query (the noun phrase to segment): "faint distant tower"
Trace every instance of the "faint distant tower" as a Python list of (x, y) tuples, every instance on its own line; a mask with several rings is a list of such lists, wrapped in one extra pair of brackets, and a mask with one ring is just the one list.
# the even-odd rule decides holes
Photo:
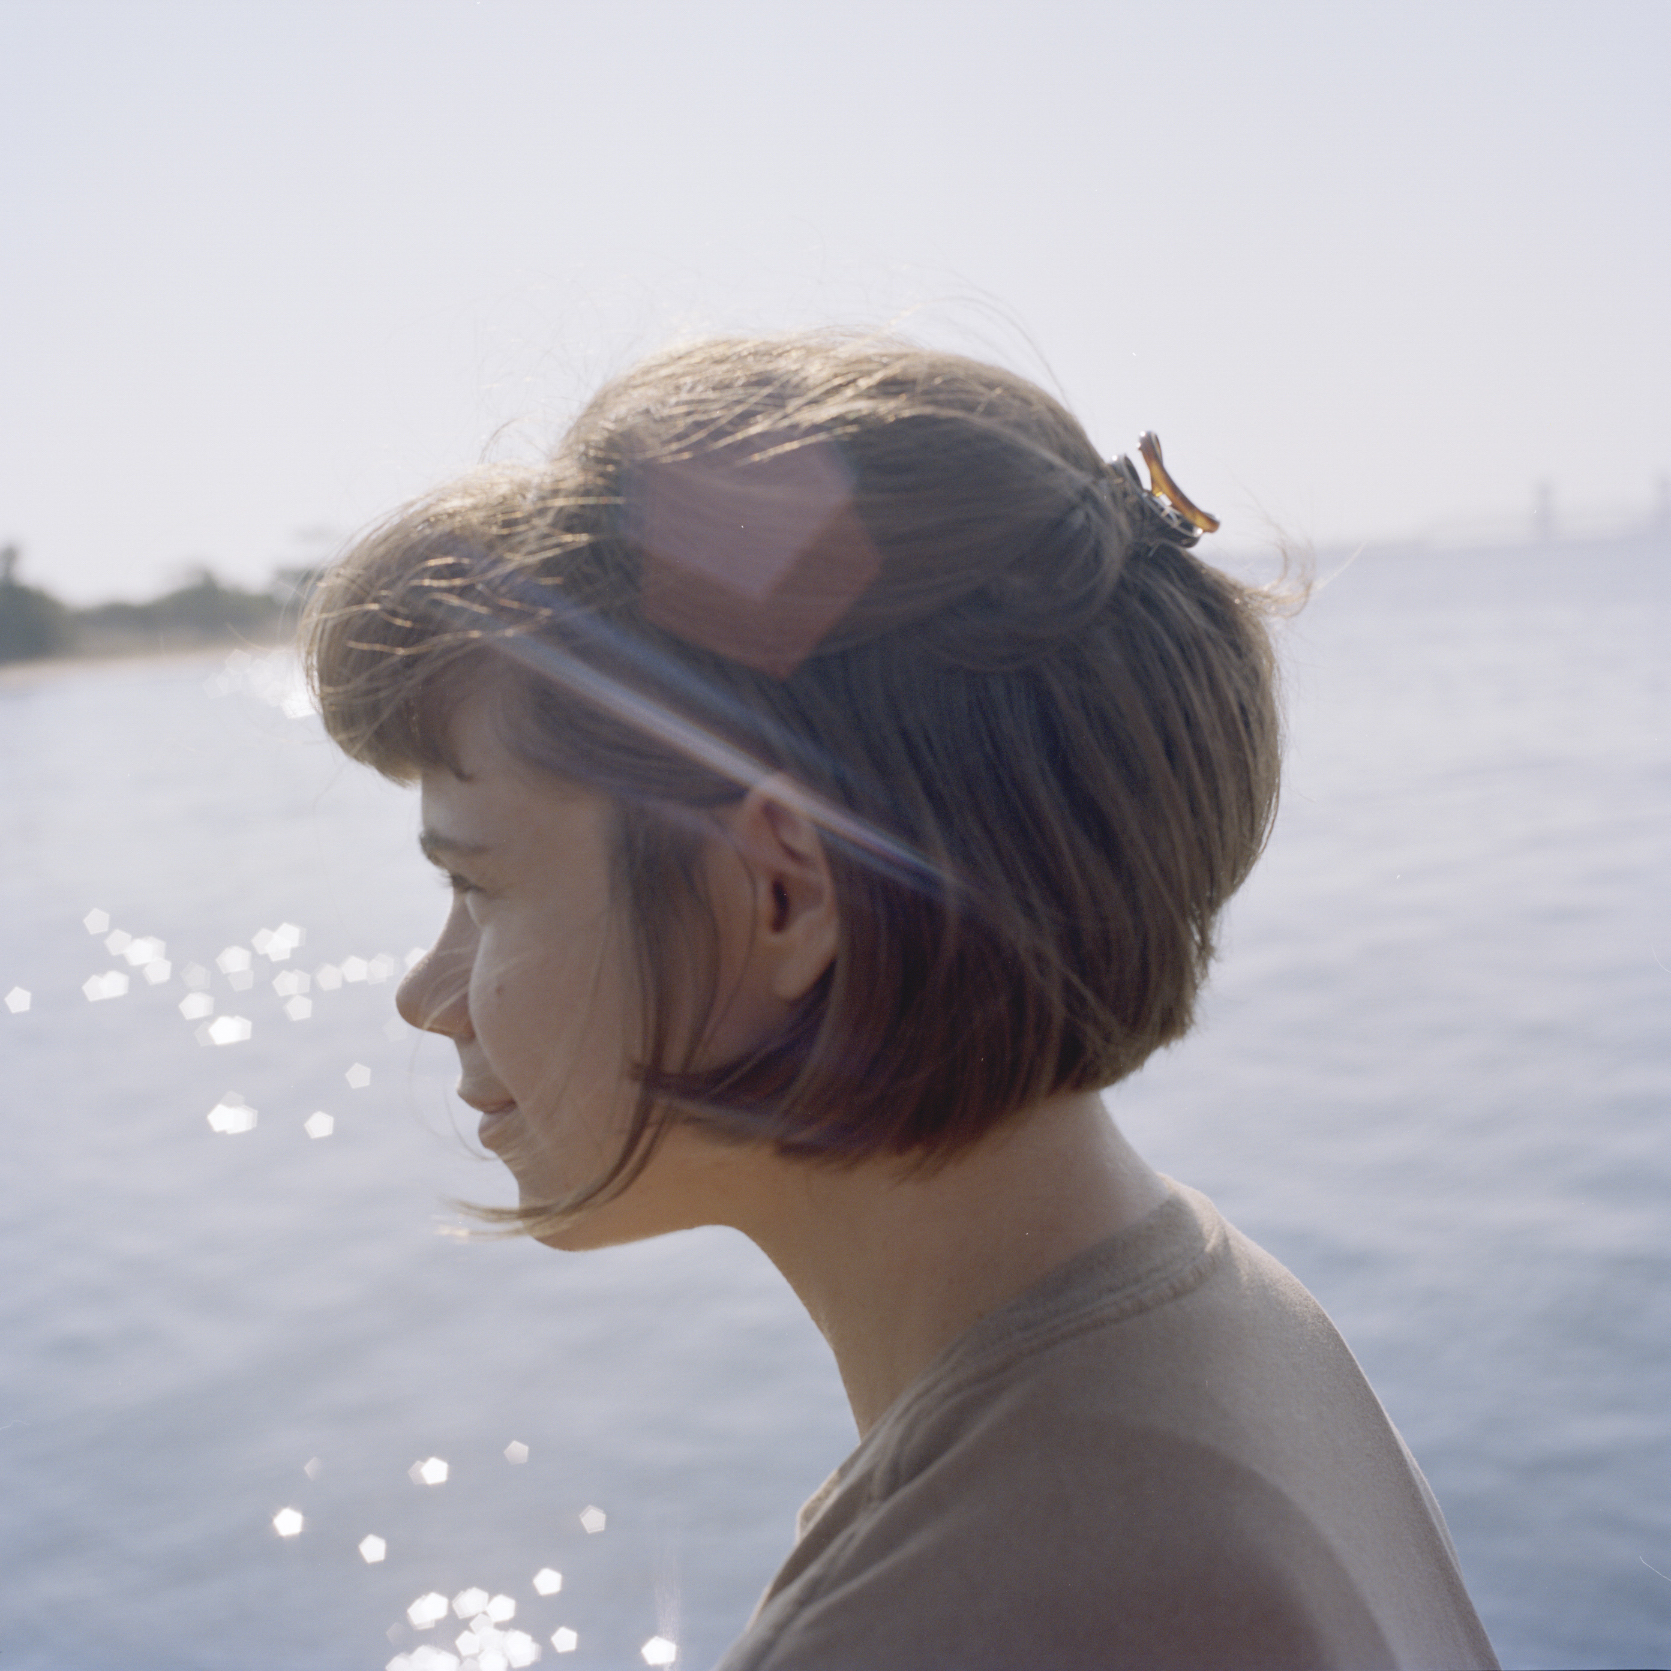
[(1553, 483), (1549, 477), (1542, 477), (1537, 482), (1534, 495), (1533, 528), (1534, 536), (1541, 541), (1553, 540), (1556, 536), (1556, 521)]

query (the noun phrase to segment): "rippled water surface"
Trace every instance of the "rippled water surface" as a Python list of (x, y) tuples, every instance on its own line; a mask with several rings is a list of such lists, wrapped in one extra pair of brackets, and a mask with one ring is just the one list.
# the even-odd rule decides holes
[[(706, 1232), (580, 1258), (459, 1239), (448, 1197), (508, 1198), (498, 1169), (473, 1157), (449, 1101), (450, 1051), (391, 1025), (394, 976), (440, 921), (442, 901), (414, 848), (411, 798), (336, 759), (299, 701), (285, 657), (14, 671), (0, 683), (0, 1033), (8, 1162), (0, 1177), (0, 1662), (16, 1671), (374, 1668), (430, 1642), (450, 1649), (464, 1622), (414, 1630), (407, 1610), (423, 1596), (514, 1600), (487, 1629), (522, 1630), (551, 1663), (628, 1668), (669, 1653), (698, 1668), (722, 1653), (788, 1544), (794, 1508), (850, 1446), (853, 1432), (825, 1349), (771, 1270), (740, 1238)], [(1274, 844), (1234, 911), (1201, 1029), (1112, 1099), (1138, 1143), (1287, 1261), (1334, 1313), (1445, 1504), (1475, 1597), (1507, 1665), (1612, 1667), (1671, 1661), (1671, 656), (1671, 551), (1646, 547), (1364, 557), (1319, 596), (1286, 638), (1294, 747)]]

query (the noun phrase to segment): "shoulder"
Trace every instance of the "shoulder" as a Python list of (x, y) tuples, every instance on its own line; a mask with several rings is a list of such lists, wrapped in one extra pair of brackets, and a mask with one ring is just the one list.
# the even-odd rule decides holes
[(998, 1426), (975, 1432), (879, 1501), (828, 1505), (838, 1520), (820, 1555), (770, 1603), (757, 1624), (772, 1651), (749, 1665), (804, 1668), (1049, 1668), (1208, 1666), (1381, 1666), (1395, 1663), (1366, 1605), (1324, 1537), (1280, 1491), (1223, 1453), (1151, 1429), (1084, 1421), (1071, 1414), (1030, 1432)]
[(1372, 1666), (1419, 1662), (1398, 1616), (1421, 1611), (1435, 1591), (1389, 1602), (1376, 1571), (1426, 1559), (1435, 1543), (1414, 1470), (1343, 1345), (1300, 1286), (1199, 1204), (1167, 1231), (1061, 1273), (1020, 1305), (979, 1325), (864, 1444), (812, 1516), (804, 1538), (725, 1671), (904, 1671), (954, 1665), (979, 1671), (1186, 1666)]

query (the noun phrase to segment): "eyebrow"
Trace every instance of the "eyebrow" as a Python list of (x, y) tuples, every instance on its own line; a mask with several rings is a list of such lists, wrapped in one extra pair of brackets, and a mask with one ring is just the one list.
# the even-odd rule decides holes
[(486, 845), (459, 840), (425, 828), (419, 833), (418, 843), (422, 852), (433, 863), (440, 865), (448, 858), (480, 856), (489, 850)]

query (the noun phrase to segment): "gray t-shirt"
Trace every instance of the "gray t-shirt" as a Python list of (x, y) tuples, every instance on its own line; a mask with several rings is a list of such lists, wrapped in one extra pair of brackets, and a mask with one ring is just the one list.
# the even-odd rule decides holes
[(1119, 1667), (1343, 1668), (1414, 1667), (1467, 1671), (1497, 1663), (1469, 1599), (1436, 1501), (1344, 1343), (1314, 1300), (1284, 1268), (1227, 1224), (1204, 1196), (1174, 1183), (1167, 1201), (1143, 1221), (1080, 1255), (968, 1330), (899, 1399), (801, 1512), (798, 1542), (719, 1671), (1071, 1671)]

